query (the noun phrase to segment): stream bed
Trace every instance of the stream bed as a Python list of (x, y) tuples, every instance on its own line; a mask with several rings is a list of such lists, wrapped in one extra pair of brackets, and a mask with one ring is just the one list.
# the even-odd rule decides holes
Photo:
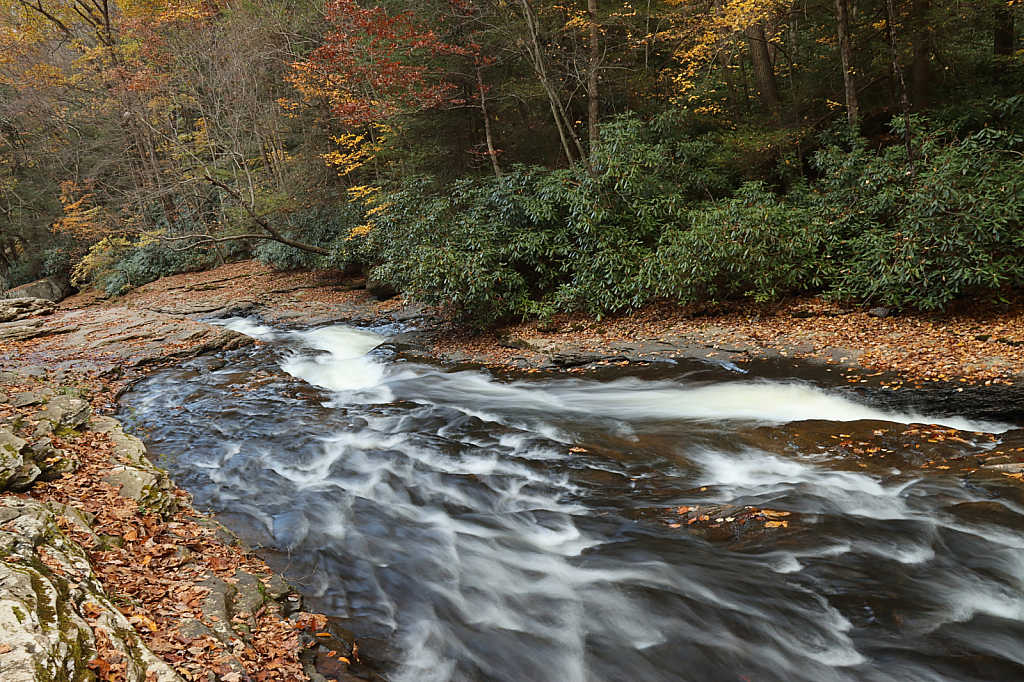
[[(237, 319), (228, 325), (264, 343), (155, 373), (122, 398), (122, 414), (177, 483), (249, 543), (261, 546), (269, 563), (301, 586), (311, 606), (339, 619), (366, 642), (393, 682), (650, 682), (1011, 681), (1024, 679), (1024, 508), (1021, 497), (944, 470), (917, 471), (885, 464), (845, 466), (816, 446), (768, 447), (782, 430), (812, 419), (821, 440), (844, 438), (847, 424), (932, 422), (980, 437), (969, 446), (983, 451), (1015, 424), (963, 415), (918, 414), (822, 381), (692, 361), (583, 374), (498, 376), (481, 369), (456, 369), (404, 359), (381, 333), (339, 326), (290, 333)], [(761, 520), (739, 533), (719, 532), (734, 521), (734, 508)]]

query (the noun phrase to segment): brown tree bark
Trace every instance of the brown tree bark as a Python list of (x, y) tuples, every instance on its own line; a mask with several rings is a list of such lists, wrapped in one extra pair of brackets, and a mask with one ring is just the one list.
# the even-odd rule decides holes
[(761, 103), (764, 107), (773, 113), (778, 113), (782, 101), (768, 47), (768, 43), (763, 20), (749, 26), (745, 32), (749, 45), (755, 80), (758, 88), (758, 96)]
[[(732, 118), (735, 123), (739, 123), (739, 99), (732, 72), (733, 68), (732, 59), (734, 40), (733, 35), (723, 30), (717, 51), (717, 58), (721, 66), (724, 79), (727, 89)], [(716, 15), (720, 17), (724, 10), (723, 0), (714, 0), (715, 10)]]
[(859, 106), (857, 97), (856, 78), (853, 63), (853, 57), (847, 0), (835, 0), (837, 15), (837, 28), (844, 83), (848, 121), (851, 126), (855, 126), (859, 119)]
[(599, 29), (596, 0), (588, 0), (589, 30), (589, 60), (587, 84), (588, 108), (588, 118), (590, 145), (591, 154), (600, 140), (599, 127), (599, 109), (598, 78), (600, 59)]
[(994, 10), (993, 49), (995, 56), (1013, 56), (1016, 39), (1013, 13), (1004, 0), (997, 0)]

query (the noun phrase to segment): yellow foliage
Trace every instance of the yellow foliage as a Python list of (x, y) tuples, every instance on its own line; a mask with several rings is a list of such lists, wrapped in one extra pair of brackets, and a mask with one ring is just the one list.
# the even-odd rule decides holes
[[(678, 44), (675, 57), (682, 66), (675, 70), (668, 70), (663, 76), (671, 81), (678, 95), (673, 100), (680, 102), (702, 97), (693, 93), (699, 92), (707, 76), (707, 65), (724, 53), (728, 55), (739, 49), (744, 33), (753, 26), (763, 22), (769, 32), (768, 39), (772, 40), (775, 36), (771, 34), (772, 19), (785, 11), (786, 5), (780, 0), (723, 0), (719, 2), (696, 2), (692, 0), (668, 0), (668, 4), (678, 8), (668, 28), (655, 34), (644, 37), (644, 41), (653, 40)], [(717, 105), (710, 103), (697, 107), (709, 113), (717, 111)]]
[(361, 202), (366, 209), (367, 223), (352, 228), (345, 239), (350, 240), (367, 234), (374, 229), (373, 216), (387, 209), (391, 205), (387, 203), (378, 204), (380, 187), (366, 185), (354, 187), (348, 190), (351, 202)]
[(372, 205), (376, 194), (382, 189), (375, 186), (364, 185), (351, 188), (347, 190), (350, 197), (350, 202), (361, 202), (367, 205)]
[(93, 204), (95, 196), (88, 185), (82, 186), (72, 181), (61, 182), (61, 195), (60, 200), (63, 206), (64, 215), (55, 221), (53, 226), (54, 232), (68, 234), (80, 240), (92, 240), (108, 234), (117, 228), (117, 219), (102, 206)]
[(132, 246), (131, 242), (123, 237), (106, 237), (92, 246), (87, 253), (72, 269), (71, 283), (76, 286), (94, 279), (99, 275), (109, 271), (114, 264), (118, 262), (125, 251)]
[[(358, 134), (353, 133), (331, 136), (331, 139), (339, 148), (320, 155), (327, 165), (333, 167), (339, 175), (343, 177), (356, 170), (375, 158), (384, 148), (392, 129), (386, 124), (375, 123), (370, 125), (371, 130)], [(371, 132), (376, 131), (375, 135)]]

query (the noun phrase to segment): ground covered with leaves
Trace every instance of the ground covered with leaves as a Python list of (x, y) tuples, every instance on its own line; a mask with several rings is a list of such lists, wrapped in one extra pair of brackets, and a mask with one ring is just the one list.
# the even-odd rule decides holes
[[(823, 349), (842, 348), (851, 350), (856, 365), (865, 372), (893, 372), (912, 380), (964, 379), (970, 382), (1008, 383), (1024, 375), (1024, 295), (1017, 291), (999, 301), (984, 299), (959, 301), (944, 312), (887, 309), (885, 318), (870, 314), (866, 306), (841, 305), (812, 296), (796, 296), (765, 304), (745, 300), (684, 305), (662, 300), (631, 313), (598, 319), (581, 315), (557, 314), (550, 318), (501, 325), (484, 332), (474, 332), (453, 324), (450, 312), (440, 308), (429, 309), (438, 330), (433, 349), (439, 356), (459, 350), (468, 353), (473, 360), (501, 364), (521, 352), (507, 343), (509, 339), (546, 338), (576, 343), (593, 350), (607, 350), (618, 343), (684, 333), (713, 336), (720, 340), (743, 341), (766, 348), (782, 349), (788, 356), (825, 359)], [(117, 299), (103, 301), (86, 292), (61, 304), (66, 308), (85, 305), (151, 307), (201, 299), (227, 302), (245, 300), (258, 301), (265, 309), (322, 310), (333, 306), (349, 312), (360, 310), (363, 318), (385, 320), (409, 302), (396, 298), (380, 302), (368, 294), (358, 277), (345, 277), (326, 271), (282, 271), (247, 260), (206, 272), (184, 274), (159, 280)]]
[[(89, 522), (87, 530), (64, 515), (57, 518), (62, 531), (84, 548), (95, 573), (140, 639), (185, 680), (235, 682), (297, 682), (309, 679), (299, 655), (319, 643), (327, 620), (322, 615), (299, 612), (300, 599), (263, 561), (246, 550), (225, 528), (190, 507), (187, 492), (171, 487), (171, 499), (156, 510), (122, 494), (121, 487), (104, 480), (119, 463), (127, 463), (111, 433), (85, 429), (58, 429), (48, 435), (53, 445), (78, 464), (76, 469), (53, 481), (37, 480), (27, 492), (2, 494), (75, 508)], [(111, 388), (95, 377), (33, 368), (33, 372), (4, 372), (0, 386), (0, 424), (31, 439), (42, 421), (36, 416), (48, 396), (69, 394), (91, 401), (95, 413), (107, 409)], [(241, 578), (258, 579), (258, 595), (249, 611), (230, 609), (230, 624), (211, 611), (209, 598), (218, 579), (229, 585), (237, 584)], [(103, 629), (97, 629), (97, 654), (88, 666), (98, 681), (119, 682), (126, 680), (126, 660), (116, 649), (104, 645)], [(75, 580), (39, 546), (39, 559), (54, 573)], [(330, 653), (335, 667), (346, 668), (353, 653), (349, 646)], [(91, 625), (100, 612), (92, 613), (88, 602), (79, 606), (80, 614)]]

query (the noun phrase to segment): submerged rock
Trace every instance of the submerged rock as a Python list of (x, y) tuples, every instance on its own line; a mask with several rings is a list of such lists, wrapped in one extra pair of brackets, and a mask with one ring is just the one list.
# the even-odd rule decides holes
[(728, 543), (735, 549), (758, 546), (769, 536), (777, 546), (780, 533), (792, 533), (802, 529), (805, 525), (802, 515), (787, 511), (746, 506), (711, 504), (701, 504), (666, 508), (660, 507), (632, 510), (625, 515), (656, 521), (661, 525), (686, 531), (709, 542)]
[(864, 470), (896, 475), (928, 469), (958, 472), (966, 471), (979, 466), (977, 457), (989, 450), (1000, 438), (993, 434), (964, 431), (933, 424), (905, 424), (880, 420), (860, 420), (845, 422), (822, 420), (803, 420), (789, 423), (783, 426), (759, 427), (742, 434), (744, 441), (757, 448), (782, 455), (808, 458), (836, 469)]

